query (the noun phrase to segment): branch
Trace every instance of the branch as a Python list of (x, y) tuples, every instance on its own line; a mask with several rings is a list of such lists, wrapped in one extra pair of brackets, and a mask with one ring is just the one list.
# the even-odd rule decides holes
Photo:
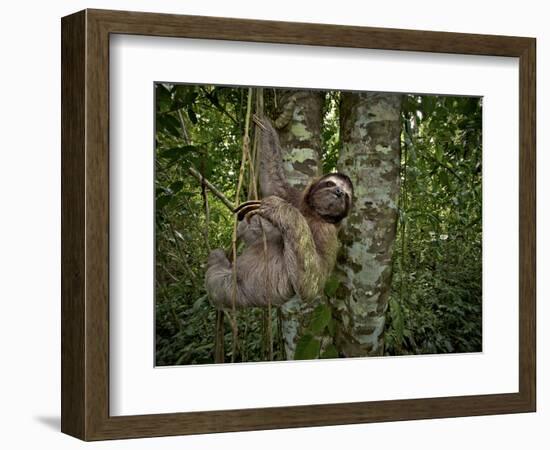
[(189, 167), (189, 173), (201, 183), (203, 183), (232, 213), (235, 207), (227, 197), (217, 188), (193, 167)]

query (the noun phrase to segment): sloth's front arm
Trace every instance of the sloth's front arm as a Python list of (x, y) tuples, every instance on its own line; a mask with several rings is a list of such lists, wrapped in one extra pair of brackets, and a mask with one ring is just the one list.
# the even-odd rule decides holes
[(282, 236), (283, 244), (283, 254), (289, 279), (296, 293), (304, 300), (310, 300), (316, 296), (323, 285), (323, 273), (320, 255), (318, 254), (315, 242), (309, 224), (301, 212), (287, 201), (277, 196), (271, 196), (259, 201), (247, 202), (239, 206), (236, 211), (240, 220), (249, 220), (253, 215), (257, 215), (269, 221), (274, 227), (278, 228)]
[(287, 182), (283, 167), (282, 150), (278, 134), (271, 123), (267, 118), (263, 117), (254, 116), (254, 120), (258, 126), (260, 134), (260, 156), (259, 181), (262, 197), (266, 197), (274, 195), (286, 200), (291, 200), (299, 195), (299, 192)]

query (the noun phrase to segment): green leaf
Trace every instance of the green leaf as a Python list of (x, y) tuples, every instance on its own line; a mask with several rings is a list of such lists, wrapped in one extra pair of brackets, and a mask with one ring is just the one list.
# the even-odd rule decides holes
[(436, 98), (435, 96), (431, 96), (425, 95), (427, 96), (422, 96), (422, 104), (424, 111), (424, 115), (428, 116), (432, 113), (436, 106)]
[(169, 159), (174, 160), (179, 158), (187, 153), (197, 150), (198, 149), (194, 146), (190, 145), (183, 145), (185, 146), (171, 148), (160, 152), (160, 156), (164, 158), (168, 158)]
[(321, 354), (321, 358), (325, 359), (334, 358), (338, 358), (338, 352), (336, 348), (333, 344), (329, 344), (326, 348)]
[(178, 192), (182, 189), (184, 184), (183, 183), (183, 182), (179, 180), (170, 184), (169, 188), (174, 194)]
[(331, 319), (331, 312), (329, 307), (324, 304), (319, 304), (315, 309), (312, 314), (311, 322), (308, 327), (308, 329), (312, 334), (317, 335), (321, 334), (330, 321)]
[(171, 200), (172, 198), (172, 196), (168, 195), (162, 195), (156, 198), (156, 210), (164, 208)]
[(185, 85), (177, 85), (175, 88), (175, 96), (178, 100), (180, 104), (186, 107), (192, 106), (194, 102), (198, 95), (195, 91), (195, 86)]
[(435, 156), (437, 160), (437, 161), (441, 163), (443, 160), (443, 155), (444, 157), (443, 150), (441, 147), (442, 146), (436, 146), (435, 149)]
[(169, 114), (158, 114), (156, 124), (157, 131), (161, 131), (169, 134), (174, 137), (181, 137), (181, 125), (179, 121), (173, 116)]
[(320, 347), (320, 343), (313, 335), (307, 334), (300, 338), (297, 344), (295, 353), (294, 358), (296, 360), (300, 360), (317, 359), (319, 356)]
[(329, 331), (330, 336), (334, 337), (336, 332), (336, 326), (337, 326), (336, 322), (332, 317), (331, 319), (327, 325), (328, 333)]
[(327, 281), (324, 288), (325, 295), (329, 297), (333, 297), (336, 293), (337, 290), (340, 285), (340, 281), (335, 277), (330, 277)]
[(159, 83), (155, 85), (156, 100), (157, 108), (159, 112), (167, 111), (169, 109), (171, 102), (171, 93), (164, 85)]
[(197, 124), (198, 120), (196, 115), (192, 108), (190, 106), (187, 110), (188, 115), (190, 120), (193, 124), (193, 125)]
[(194, 103), (198, 96), (198, 93), (194, 92), (188, 92), (186, 96), (185, 97), (185, 101), (186, 103), (191, 105)]
[(444, 170), (443, 170), (439, 172), (439, 179), (440, 183), (444, 186), (449, 186), (449, 178), (447, 172)]

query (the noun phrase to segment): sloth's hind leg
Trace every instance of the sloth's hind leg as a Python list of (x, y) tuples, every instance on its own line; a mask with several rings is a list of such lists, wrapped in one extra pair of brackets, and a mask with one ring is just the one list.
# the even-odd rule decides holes
[(222, 249), (218, 248), (210, 252), (207, 263), (208, 268), (214, 266), (218, 266), (230, 268), (231, 264), (227, 257), (225, 253)]
[[(211, 252), (208, 258), (208, 267), (205, 278), (205, 285), (207, 293), (211, 303), (218, 308), (232, 308), (233, 304), (233, 269), (232, 265), (221, 248)], [(239, 279), (238, 278), (236, 288), (235, 307), (245, 306), (249, 303)]]
[(222, 307), (227, 298), (227, 294), (231, 288), (232, 274), (231, 264), (222, 249), (216, 249), (211, 252), (208, 258), (207, 265), (208, 266), (205, 277), (205, 287), (209, 298), (212, 304), (217, 307)]

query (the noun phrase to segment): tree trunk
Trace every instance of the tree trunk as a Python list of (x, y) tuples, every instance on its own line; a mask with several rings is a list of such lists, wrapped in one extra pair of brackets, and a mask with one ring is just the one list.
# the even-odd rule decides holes
[[(321, 131), (323, 115), (324, 92), (314, 91), (276, 90), (276, 96), (277, 108), (280, 113), (273, 123), (278, 130), (283, 153), (284, 169), (288, 181), (292, 186), (302, 189), (306, 186), (310, 179), (321, 174), (322, 167), (321, 160), (322, 151), (321, 146)], [(282, 325), (287, 359), (293, 359), (297, 340), (300, 336), (304, 321), (315, 306), (316, 302), (305, 304), (296, 296), (281, 307)]]
[(354, 205), (340, 235), (342, 246), (335, 273), (341, 283), (331, 303), (337, 324), (336, 343), (338, 350), (347, 357), (355, 356), (382, 355), (384, 350), (383, 332), (392, 276), (391, 264), (398, 214), (397, 204), (399, 192), (400, 166), (400, 122), (401, 96), (393, 94), (367, 93), (342, 93), (340, 120), (342, 147), (338, 162), (338, 170), (348, 175), (354, 184)]

